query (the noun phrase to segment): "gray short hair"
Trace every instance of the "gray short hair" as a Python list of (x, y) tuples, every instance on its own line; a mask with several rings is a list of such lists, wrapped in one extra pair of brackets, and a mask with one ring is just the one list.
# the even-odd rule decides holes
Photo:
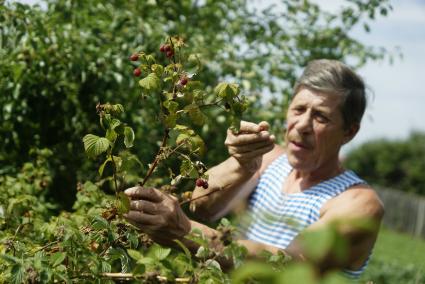
[(325, 93), (335, 93), (344, 96), (341, 108), (344, 124), (344, 128), (347, 129), (354, 124), (360, 124), (363, 115), (366, 107), (367, 102), (365, 84), (361, 77), (359, 76), (346, 65), (336, 60), (320, 59), (309, 62), (300, 78), (297, 81), (294, 87), (294, 96), (299, 92), (301, 87), (305, 87), (314, 91), (317, 91)]

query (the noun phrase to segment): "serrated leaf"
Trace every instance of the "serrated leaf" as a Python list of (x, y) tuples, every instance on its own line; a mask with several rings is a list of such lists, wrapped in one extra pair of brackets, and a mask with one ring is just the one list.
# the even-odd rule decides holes
[(204, 155), (205, 151), (205, 144), (201, 137), (197, 135), (190, 137), (190, 141), (192, 146), (192, 150), (195, 151), (197, 151), (200, 155)]
[(185, 110), (188, 111), (189, 116), (194, 124), (198, 125), (202, 125), (204, 124), (206, 120), (206, 116), (202, 113), (198, 106), (194, 104), (190, 105), (189, 104), (186, 108), (185, 106)]
[(182, 176), (193, 177), (191, 178), (196, 178), (198, 177), (198, 173), (196, 169), (193, 164), (189, 161), (185, 159), (186, 160), (183, 160), (181, 165), (180, 168), (180, 172)]
[(84, 147), (86, 152), (88, 156), (93, 157), (97, 156), (106, 151), (110, 145), (110, 143), (108, 139), (104, 137), (100, 137), (92, 134), (88, 134), (83, 137)]
[(213, 259), (209, 259), (205, 261), (205, 265), (208, 267), (212, 267), (216, 269), (221, 271), (221, 267), (219, 263), (215, 260)]
[(175, 113), (177, 110), (179, 105), (178, 103), (174, 101), (168, 100), (163, 103), (163, 106), (171, 113)]
[(139, 81), (139, 85), (143, 88), (148, 91), (154, 91), (159, 89), (160, 85), (160, 80), (156, 74), (154, 73), (150, 73), (144, 78)]
[(143, 258), (143, 256), (139, 251), (131, 249), (127, 249), (127, 253), (128, 253), (130, 257), (137, 261), (142, 258)]
[(124, 143), (127, 148), (129, 148), (133, 146), (134, 138), (135, 140), (135, 135), (133, 129), (130, 127), (126, 126), (124, 129)]
[(91, 225), (93, 229), (98, 230), (108, 229), (109, 227), (108, 221), (103, 218), (99, 216), (95, 216), (92, 222), (92, 225)]
[(161, 65), (157, 64), (153, 64), (151, 67), (151, 70), (159, 77), (161, 77), (164, 71), (164, 67)]
[(124, 112), (124, 107), (120, 104), (116, 104), (112, 106), (112, 112), (116, 115)]
[(209, 255), (209, 250), (204, 247), (205, 246), (200, 246), (197, 251), (195, 255), (196, 257), (201, 258), (207, 258)]
[(222, 82), (224, 83), (220, 83), (215, 87), (214, 92), (221, 98), (225, 98), (226, 100), (230, 100), (239, 94), (239, 88), (237, 84), (232, 84), (226, 83)]
[(103, 273), (107, 273), (111, 272), (112, 268), (110, 263), (109, 265), (109, 263), (105, 261), (101, 261), (101, 272)]
[(109, 157), (108, 159), (103, 162), (101, 166), (100, 166), (98, 171), (100, 176), (102, 177), (104, 170), (105, 167), (108, 162), (112, 162), (111, 158)]
[(144, 274), (146, 270), (146, 266), (144, 264), (138, 263), (137, 263), (132, 272), (135, 275), (142, 275)]
[(128, 212), (130, 208), (130, 200), (128, 196), (123, 192), (120, 192), (118, 195), (118, 200), (117, 209), (119, 214), (123, 214)]
[(66, 252), (57, 252), (50, 256), (50, 261), (53, 267), (54, 267), (60, 264), (65, 260), (66, 256)]
[(169, 248), (164, 248), (158, 245), (151, 246), (149, 254), (149, 255), (155, 259), (160, 261), (165, 259), (171, 253), (171, 249)]
[(12, 266), (11, 271), (11, 277), (13, 281), (13, 283), (17, 283), (18, 284), (26, 282), (24, 280), (25, 272), (24, 267), (20, 264), (16, 264)]
[(178, 135), (176, 139), (176, 144), (179, 145), (186, 140), (187, 140), (191, 137), (189, 135), (185, 133), (182, 133)]
[(137, 263), (147, 265), (153, 265), (157, 263), (157, 262), (154, 258), (148, 257), (144, 257), (140, 259), (137, 262)]

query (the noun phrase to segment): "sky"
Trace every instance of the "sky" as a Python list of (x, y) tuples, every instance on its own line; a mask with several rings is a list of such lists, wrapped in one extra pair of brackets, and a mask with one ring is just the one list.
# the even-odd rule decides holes
[[(413, 131), (420, 131), (425, 132), (425, 74), (424, 70), (425, 62), (425, 0), (392, 0), (393, 11), (386, 17), (379, 17), (370, 25), (371, 29), (370, 33), (366, 33), (361, 29), (354, 31), (353, 36), (368, 45), (387, 47), (388, 51), (400, 48), (402, 58), (396, 57), (392, 65), (388, 61), (378, 62), (370, 62), (362, 68), (358, 72), (364, 79), (373, 92), (372, 98), (367, 109), (359, 132), (352, 142), (347, 145), (345, 151), (355, 148), (369, 140), (381, 138), (390, 139), (404, 139)], [(325, 9), (336, 11), (344, 1), (338, 0), (315, 0)]]
[[(392, 65), (388, 61), (378, 62), (370, 62), (358, 71), (372, 91), (373, 95), (365, 114), (360, 131), (354, 139), (343, 150), (343, 154), (370, 140), (382, 138), (389, 139), (404, 139), (413, 131), (420, 131), (425, 132), (425, 73), (422, 69), (425, 65), (425, 0), (392, 0), (393, 11), (386, 17), (379, 17), (370, 24), (371, 32), (366, 34), (361, 27), (353, 32), (353, 36), (365, 44), (375, 46), (382, 46), (393, 51), (399, 48), (403, 56), (402, 58), (396, 57)], [(312, 0), (319, 3), (322, 8), (329, 11), (336, 11), (346, 1), (340, 0)], [(39, 2), (38, 0), (19, 0), (22, 2), (31, 4)]]

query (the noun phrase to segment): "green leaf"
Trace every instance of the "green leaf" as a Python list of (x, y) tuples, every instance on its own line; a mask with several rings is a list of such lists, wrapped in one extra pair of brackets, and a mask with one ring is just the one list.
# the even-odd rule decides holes
[(189, 139), (190, 137), (189, 135), (185, 133), (182, 133), (178, 135), (176, 139), (176, 144), (179, 145), (184, 141)]
[(142, 258), (143, 258), (143, 256), (139, 251), (131, 249), (127, 249), (127, 253), (128, 253), (130, 257), (137, 261)]
[(195, 104), (192, 104), (185, 107), (185, 111), (187, 111), (193, 123), (197, 125), (202, 125), (205, 123), (206, 119), (206, 117), (202, 112), (199, 107)]
[(175, 114), (172, 114), (165, 116), (164, 123), (165, 124), (167, 128), (174, 128), (176, 124), (177, 119), (177, 115)]
[(130, 208), (130, 200), (128, 196), (123, 192), (120, 192), (118, 195), (118, 202), (117, 206), (118, 212), (119, 214), (123, 214), (128, 212)]
[(92, 228), (96, 230), (100, 230), (109, 229), (109, 225), (107, 221), (103, 218), (99, 216), (95, 216), (92, 222)]
[(25, 274), (25, 270), (23, 266), (20, 264), (16, 264), (12, 266), (11, 273), (11, 277), (14, 283), (18, 284), (25, 283), (24, 278)]
[(316, 284), (317, 282), (315, 278), (315, 272), (313, 267), (309, 264), (304, 263), (300, 263), (298, 264), (294, 264), (290, 266), (289, 266), (285, 269), (285, 273), (281, 273), (279, 276), (277, 283), (295, 283)]
[(155, 91), (159, 89), (160, 85), (160, 80), (156, 74), (154, 73), (150, 73), (144, 78), (139, 81), (139, 85), (143, 88), (148, 91)]
[(170, 254), (171, 250), (170, 248), (164, 248), (158, 245), (152, 245), (149, 252), (149, 256), (153, 257), (155, 259), (160, 261), (165, 259)]
[(163, 106), (171, 113), (175, 113), (177, 110), (179, 106), (179, 104), (177, 102), (170, 100), (163, 102)]
[(102, 177), (104, 170), (105, 167), (108, 162), (112, 162), (111, 158), (110, 157), (104, 161), (101, 166), (100, 166), (98, 171), (100, 176)]
[(192, 150), (198, 152), (201, 156), (204, 155), (205, 151), (205, 144), (201, 137), (199, 135), (195, 135), (190, 137), (190, 141), (192, 146)]
[(191, 260), (191, 254), (189, 250), (180, 240), (176, 239), (174, 239), (174, 243), (175, 241), (182, 249), (185, 254), (185, 255), (190, 262)]
[(164, 71), (164, 67), (161, 65), (157, 64), (153, 64), (151, 67), (151, 70), (159, 77), (161, 77), (162, 76)]
[(114, 129), (121, 125), (121, 121), (117, 119), (113, 118), (110, 123), (109, 128), (113, 130)]
[(180, 168), (180, 174), (183, 176), (194, 178), (196, 178), (198, 177), (198, 173), (191, 161), (184, 159), (186, 160), (183, 160), (181, 165)]
[(112, 112), (115, 114), (113, 115), (117, 115), (124, 112), (124, 107), (120, 104), (114, 104), (116, 105), (112, 105)]
[[(232, 283), (238, 284), (247, 283), (253, 279), (259, 280), (258, 283), (280, 283), (275, 281), (278, 276), (278, 272), (274, 270), (272, 266), (268, 264), (264, 263), (254, 262), (247, 262), (241, 266), (232, 273)], [(284, 282), (287, 283), (295, 283), (293, 282)]]
[(110, 145), (110, 143), (108, 139), (104, 137), (100, 137), (92, 134), (88, 134), (83, 137), (84, 147), (86, 152), (88, 156), (93, 157), (95, 157), (106, 151)]
[(110, 263), (109, 265), (109, 263), (105, 261), (101, 261), (101, 271), (102, 273), (106, 273), (111, 272), (112, 268)]
[(115, 142), (118, 135), (117, 134), (115, 130), (109, 128), (106, 130), (106, 134), (105, 137), (112, 143), (114, 143)]
[(146, 266), (143, 264), (139, 263), (138, 262), (132, 271), (133, 274), (136, 275), (142, 275), (144, 274), (146, 270)]
[(239, 93), (239, 86), (236, 84), (223, 83), (225, 82), (221, 83), (220, 83), (215, 87), (214, 92), (221, 98), (225, 98), (226, 100), (230, 100), (237, 96)]
[(127, 148), (129, 148), (133, 146), (134, 138), (135, 140), (135, 135), (133, 129), (130, 127), (126, 126), (124, 129), (124, 143)]
[(65, 260), (66, 256), (66, 252), (57, 252), (50, 256), (50, 262), (52, 265), (54, 267), (60, 264)]

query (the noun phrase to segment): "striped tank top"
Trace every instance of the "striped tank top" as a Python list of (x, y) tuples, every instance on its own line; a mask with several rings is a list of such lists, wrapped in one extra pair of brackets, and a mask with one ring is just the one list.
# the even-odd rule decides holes
[[(358, 177), (354, 172), (348, 170), (337, 176), (328, 180), (322, 182), (310, 188), (299, 193), (286, 194), (282, 192), (282, 185), (292, 169), (285, 154), (283, 154), (269, 165), (262, 175), (256, 188), (249, 198), (249, 222), (241, 222), (239, 229), (244, 238), (280, 248), (285, 249), (298, 234), (304, 229), (313, 223), (319, 220), (321, 207), (325, 202), (343, 192), (348, 188), (357, 184), (365, 184), (366, 182)], [(348, 278), (358, 279), (366, 267), (368, 262), (367, 260), (359, 270), (352, 270), (344, 269), (343, 272)]]

